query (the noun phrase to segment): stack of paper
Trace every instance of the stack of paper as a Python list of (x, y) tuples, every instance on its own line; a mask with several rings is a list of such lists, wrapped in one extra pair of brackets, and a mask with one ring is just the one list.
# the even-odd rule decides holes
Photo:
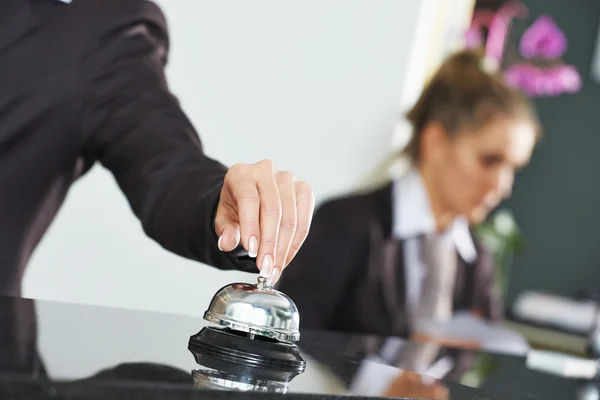
[(530, 348), (526, 339), (518, 333), (498, 323), (491, 323), (481, 319), (467, 312), (457, 312), (450, 321), (443, 323), (428, 322), (421, 325), (420, 331), (429, 336), (437, 338), (453, 340), (463, 340), (478, 343), (481, 349), (489, 352), (522, 356), (526, 355)]

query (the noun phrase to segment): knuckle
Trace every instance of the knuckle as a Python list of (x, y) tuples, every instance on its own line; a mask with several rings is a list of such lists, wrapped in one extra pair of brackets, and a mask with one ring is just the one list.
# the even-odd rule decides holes
[(277, 173), (277, 180), (281, 183), (290, 183), (294, 182), (295, 178), (293, 174), (291, 172), (285, 171), (281, 171)]
[(240, 190), (238, 194), (238, 200), (249, 201), (254, 202), (258, 202), (260, 201), (260, 197), (258, 191), (250, 189), (243, 189), (245, 190)]
[(282, 214), (282, 210), (281, 206), (277, 205), (272, 205), (266, 204), (268, 205), (264, 205), (261, 209), (261, 213), (268, 217), (276, 217), (280, 218)]
[(260, 225), (260, 223), (258, 219), (254, 218), (250, 218), (243, 221), (243, 222), (246, 228), (253, 229), (258, 229)]
[(275, 167), (273, 161), (268, 159), (265, 159), (260, 161), (256, 164), (260, 167), (261, 170), (270, 172), (271, 174), (275, 169)]
[(235, 182), (239, 182), (247, 180), (247, 178), (251, 173), (251, 167), (247, 164), (243, 163), (239, 163), (232, 166), (227, 172), (225, 178), (226, 181)]
[(231, 173), (237, 174), (238, 173), (246, 171), (249, 167), (249, 165), (245, 163), (237, 163), (230, 167), (228, 172)]
[(296, 189), (297, 191), (302, 193), (311, 194), (312, 196), (313, 190), (310, 184), (309, 184), (305, 181), (299, 181), (297, 182), (296, 183)]
[(265, 237), (262, 242), (262, 244), (270, 248), (274, 248), (276, 244), (276, 238), (266, 237)]
[(295, 231), (297, 227), (297, 222), (296, 218), (292, 217), (288, 217), (290, 218), (283, 218), (281, 221), (280, 225), (281, 229)]

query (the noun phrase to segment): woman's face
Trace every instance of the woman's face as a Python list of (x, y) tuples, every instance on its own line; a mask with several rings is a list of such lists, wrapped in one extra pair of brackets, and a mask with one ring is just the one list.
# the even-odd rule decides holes
[(436, 165), (436, 174), (439, 187), (438, 192), (445, 207), (468, 217), (472, 223), (482, 222), (490, 212), (504, 199), (510, 196), (516, 171), (526, 165), (529, 161), (535, 145), (536, 137), (534, 126), (530, 122), (502, 116), (498, 116), (482, 127), (461, 132), (452, 138), (444, 140), (432, 160)]

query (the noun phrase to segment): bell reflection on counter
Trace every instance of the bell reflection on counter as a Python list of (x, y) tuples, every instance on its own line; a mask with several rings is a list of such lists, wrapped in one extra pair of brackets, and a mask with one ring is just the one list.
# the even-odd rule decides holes
[(219, 327), (206, 327), (190, 338), (188, 347), (201, 367), (192, 372), (196, 387), (227, 390), (273, 392), (286, 393), (289, 382), (306, 369), (306, 363), (294, 342), (300, 340), (299, 323), (299, 314), (296, 306), (289, 297), (267, 285), (265, 278), (259, 277), (256, 285), (244, 283), (234, 283), (221, 288), (214, 296), (203, 318)]

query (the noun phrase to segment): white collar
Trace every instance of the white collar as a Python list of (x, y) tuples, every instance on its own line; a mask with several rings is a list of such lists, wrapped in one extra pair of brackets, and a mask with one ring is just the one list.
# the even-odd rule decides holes
[[(401, 177), (394, 182), (393, 196), (393, 218), (392, 235), (398, 239), (406, 239), (413, 238), (421, 234), (426, 234), (435, 232), (436, 225), (426, 189), (419, 172), (416, 168), (411, 168)], [(468, 220), (464, 217), (457, 217), (444, 233), (454, 244), (462, 259), (469, 264), (477, 260), (477, 252), (469, 228)]]

